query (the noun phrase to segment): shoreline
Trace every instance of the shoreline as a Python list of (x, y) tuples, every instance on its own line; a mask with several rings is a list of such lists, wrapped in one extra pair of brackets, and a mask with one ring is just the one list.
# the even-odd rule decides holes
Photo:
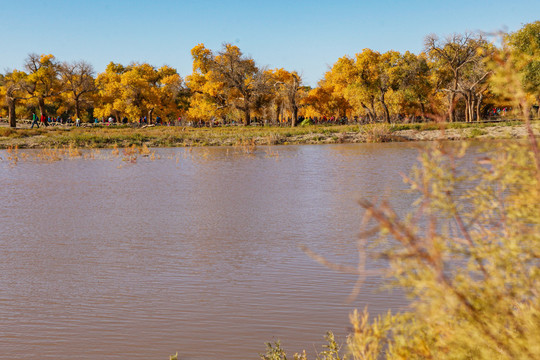
[[(521, 123), (507, 124), (462, 124), (447, 124), (445, 129), (438, 124), (408, 124), (388, 125), (384, 124), (312, 126), (291, 128), (275, 127), (240, 127), (194, 128), (161, 126), (144, 128), (118, 127), (51, 127), (28, 129), (12, 129), (8, 127), (0, 127), (0, 149), (7, 149), (16, 147), (20, 149), (40, 149), (60, 147), (71, 145), (80, 148), (104, 148), (137, 146), (158, 147), (242, 146), (283, 145), (318, 144), (358, 143), (397, 142), (448, 140), (518, 139), (527, 137), (526, 127)], [(535, 136), (540, 137), (540, 122), (533, 122), (532, 126)]]

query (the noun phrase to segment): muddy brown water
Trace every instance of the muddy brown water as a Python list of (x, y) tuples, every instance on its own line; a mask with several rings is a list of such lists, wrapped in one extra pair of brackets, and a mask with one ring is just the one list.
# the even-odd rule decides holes
[[(138, 158), (135, 165), (110, 156), (94, 160), (73, 159), (55, 162), (25, 161), (11, 167), (5, 159), (0, 163), (0, 360), (35, 356), (44, 359), (166, 359), (177, 351), (180, 359), (258, 359), (265, 342), (280, 339), (288, 353), (321, 350), (326, 330), (333, 330), (342, 342), (349, 326), (348, 315), (354, 309), (367, 307), (375, 314), (405, 309), (408, 301), (398, 292), (380, 291), (382, 276), (367, 277), (358, 298), (350, 304), (345, 301), (356, 279), (353, 275), (337, 273), (319, 265), (299, 249), (301, 243), (339, 263), (354, 264), (357, 258), (355, 248), (361, 212), (356, 200), (388, 197), (399, 212), (407, 211), (414, 197), (406, 192), (400, 173), (407, 173), (417, 160), (417, 150), (413, 145), (401, 144), (353, 144), (345, 145), (260, 147), (251, 156), (228, 148), (158, 149), (159, 159)], [(385, 262), (370, 258), (368, 268), (385, 269)]]

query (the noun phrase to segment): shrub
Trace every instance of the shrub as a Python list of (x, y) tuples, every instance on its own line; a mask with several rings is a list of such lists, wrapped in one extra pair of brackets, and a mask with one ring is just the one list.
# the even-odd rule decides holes
[(380, 123), (376, 123), (372, 124), (367, 124), (359, 128), (359, 132), (365, 136), (366, 142), (385, 142), (391, 140), (391, 128), (388, 124)]
[[(362, 314), (354, 313), (351, 317), (354, 331), (348, 336), (346, 356), (355, 360), (402, 359), (540, 359), (540, 231), (540, 151), (532, 137), (530, 143), (514, 142), (485, 154), (474, 169), (460, 165), (466, 146), (453, 144), (445, 146), (436, 143), (421, 154), (421, 163), (406, 180), (419, 196), (412, 214), (401, 219), (386, 202), (376, 205), (366, 200), (359, 202), (365, 210), (364, 224), (372, 235), (374, 226), (377, 239), (369, 241), (387, 250), (379, 254), (390, 261), (389, 275), (395, 285), (401, 287), (413, 299), (410, 312), (382, 316), (369, 321), (367, 310)], [(310, 252), (315, 259), (327, 265), (327, 260)], [(365, 246), (367, 239), (362, 237), (359, 244)], [(357, 272), (359, 277), (365, 276), (365, 270)]]

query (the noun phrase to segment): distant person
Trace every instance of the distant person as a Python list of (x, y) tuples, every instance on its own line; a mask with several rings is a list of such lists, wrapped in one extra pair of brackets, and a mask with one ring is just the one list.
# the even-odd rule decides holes
[(78, 116), (76, 119), (76, 127), (80, 127), (80, 119)]
[(41, 125), (48, 126), (47, 119), (45, 115), (43, 114), (41, 114), (40, 121), (43, 124)]
[(40, 127), (39, 124), (37, 116), (34, 112), (32, 115), (32, 118), (31, 129), (35, 126), (33, 125), (37, 125), (38, 129)]

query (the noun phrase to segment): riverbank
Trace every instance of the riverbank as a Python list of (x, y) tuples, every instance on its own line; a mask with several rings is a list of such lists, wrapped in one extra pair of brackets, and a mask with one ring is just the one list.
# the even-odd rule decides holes
[[(11, 147), (26, 148), (48, 148), (61, 146), (74, 145), (80, 148), (91, 148), (126, 147), (132, 145), (154, 147), (228, 146), (262, 145), (351, 143), (405, 141), (484, 139), (498, 139), (521, 138), (526, 136), (525, 126), (520, 122), (506, 122), (504, 123), (454, 123), (442, 125), (433, 123), (419, 124), (399, 124), (395, 125), (379, 124), (355, 125), (317, 125), (292, 128), (286, 127), (246, 127), (240, 126), (208, 128), (174, 127), (162, 126), (142, 128), (134, 128), (125, 126), (81, 127), (64, 126), (12, 129), (8, 127), (0, 127), (0, 148), (6, 149)], [(533, 128), (536, 135), (540, 137), (540, 122), (533, 122)]]

